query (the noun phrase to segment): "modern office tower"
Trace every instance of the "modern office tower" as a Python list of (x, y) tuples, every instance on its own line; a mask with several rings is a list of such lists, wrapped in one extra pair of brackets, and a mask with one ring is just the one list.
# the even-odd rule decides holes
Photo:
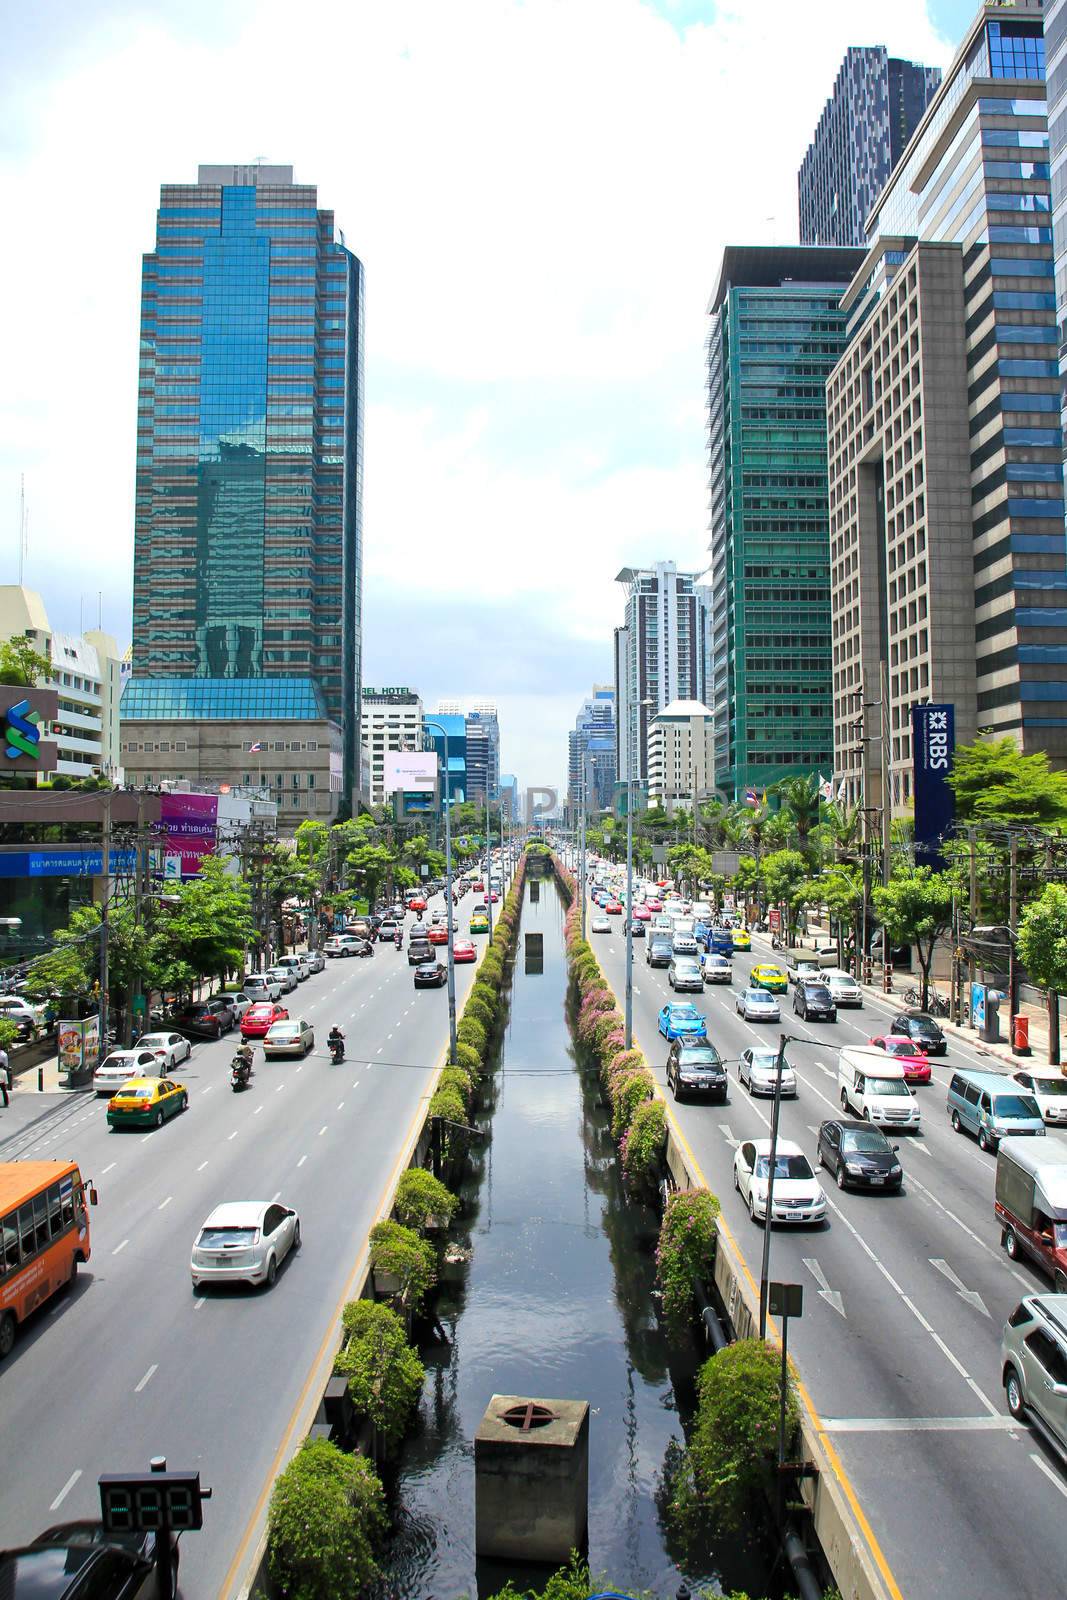
[(698, 700), (677, 699), (651, 718), (649, 732), (648, 759), (648, 790), (650, 803), (660, 806), (669, 813), (679, 809), (693, 812), (694, 796), (703, 799), (714, 786), (715, 756), (714, 719), (712, 711)]
[(724, 252), (716, 288), (708, 306), (711, 324), (707, 347), (711, 559), (710, 670), (706, 700), (715, 713), (715, 784), (735, 800), (778, 779), (830, 768), (833, 758), (829, 544), (825, 380), (846, 345), (846, 326), (839, 299), (864, 259), (862, 249), (728, 246)]
[(568, 803), (571, 817), (576, 817), (585, 796), (588, 812), (609, 810), (613, 807), (616, 769), (615, 691), (611, 685), (593, 685), (592, 696), (584, 702), (568, 735)]
[(647, 569), (623, 568), (616, 580), (626, 586), (625, 623), (614, 632), (617, 739), (616, 763), (618, 781), (644, 782), (647, 778), (647, 737), (650, 718), (676, 699), (705, 700), (707, 691), (708, 592), (697, 573), (679, 572), (674, 561), (660, 561)]
[(864, 246), (867, 216), (909, 141), (941, 79), (940, 70), (889, 57), (884, 47), (849, 47), (798, 176), (801, 245)]
[[(143, 260), (136, 484), (132, 681), (124, 694), (123, 717), (139, 777), (170, 775), (155, 746), (185, 745), (182, 762), (198, 780), (230, 780), (248, 761), (249, 745), (262, 745), (264, 778), (285, 788), (282, 826), (307, 815), (333, 815), (359, 786), (361, 653), (363, 356), (364, 269), (335, 230), (333, 212), (318, 209), (316, 186), (295, 183), (291, 166), (200, 166), (197, 183), (162, 185), (154, 248)], [(273, 752), (306, 749), (332, 758), (321, 773), (313, 763), (276, 763)], [(304, 779), (326, 779), (310, 794)]]
[(513, 823), (520, 820), (518, 779), (514, 774), (500, 774), (500, 793), (501, 805), (504, 816)]
[(467, 761), (466, 770), (467, 799), (484, 805), (487, 798), (494, 804), (498, 798), (500, 782), (500, 735), (498, 714), (495, 702), (476, 702), (466, 714)]
[(389, 796), (386, 785), (385, 755), (406, 750), (417, 751), (423, 748), (423, 705), (418, 693), (408, 687), (364, 688), (362, 692), (362, 737), (369, 756), (368, 802), (375, 807), (388, 804)]
[(1055, 255), (1055, 280), (1061, 383), (1064, 400), (1061, 425), (1067, 426), (1067, 0), (1046, 0), (1044, 8), (1044, 33), (1048, 95), (1048, 122), (1053, 236)]
[(1067, 587), (1059, 379), (1041, 7), (1037, 0), (1021, 0), (1011, 9), (985, 4), (872, 215), (871, 247), (841, 304), (849, 319), (849, 344), (827, 383), (836, 775), (846, 778), (848, 798), (876, 806), (887, 789), (892, 807), (905, 808), (912, 793), (911, 707), (921, 701), (954, 703), (957, 743), (982, 730), (1067, 761)]
[[(467, 732), (465, 715), (459, 710), (445, 710), (442, 706), (452, 706), (455, 702), (445, 702), (425, 719), (423, 731), (423, 749), (437, 751), (440, 772), (444, 773), (447, 767), (447, 781), (442, 781), (443, 796), (459, 804), (467, 799)], [(445, 739), (442, 735), (442, 727), (447, 738), (447, 764), (445, 760)]]

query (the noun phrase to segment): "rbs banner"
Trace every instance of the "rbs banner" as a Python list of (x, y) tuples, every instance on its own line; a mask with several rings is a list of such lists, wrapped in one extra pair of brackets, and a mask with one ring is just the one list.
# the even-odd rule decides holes
[(941, 869), (944, 864), (941, 849), (942, 841), (952, 828), (955, 812), (954, 795), (947, 781), (954, 751), (954, 705), (925, 704), (912, 707), (911, 713), (916, 864)]

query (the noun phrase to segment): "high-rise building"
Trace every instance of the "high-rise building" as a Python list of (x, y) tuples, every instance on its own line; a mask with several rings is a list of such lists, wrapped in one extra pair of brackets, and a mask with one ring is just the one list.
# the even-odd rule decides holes
[(484, 805), (487, 799), (494, 804), (498, 798), (500, 782), (500, 734), (498, 714), (495, 702), (476, 702), (466, 714), (466, 787), (468, 800)]
[(677, 809), (693, 811), (695, 797), (701, 800), (714, 786), (714, 718), (711, 710), (699, 701), (678, 699), (653, 716), (650, 724), (648, 758), (648, 792), (650, 802), (658, 805), (670, 813)]
[(849, 47), (798, 175), (800, 235), (801, 245), (864, 246), (867, 216), (908, 143), (941, 79), (940, 70), (889, 57), (885, 47)]
[(424, 721), (423, 738), (423, 749), (433, 749), (438, 754), (439, 770), (445, 775), (441, 785), (444, 796), (459, 804), (467, 799), (467, 740), (466, 717), (461, 711), (442, 709), (453, 702), (445, 702)]
[(675, 699), (706, 700), (707, 691), (707, 659), (709, 594), (698, 573), (679, 572), (674, 561), (661, 561), (646, 569), (624, 568), (616, 577), (626, 588), (625, 622), (615, 630), (614, 648), (617, 743), (617, 780), (639, 782), (647, 779), (647, 739), (650, 718)]
[(912, 793), (911, 707), (925, 700), (954, 703), (958, 743), (982, 730), (1067, 761), (1067, 565), (1042, 16), (1040, 0), (1021, 0), (1012, 8), (984, 5), (872, 215), (871, 248), (841, 303), (849, 319), (849, 346), (828, 380), (828, 401), (836, 774), (846, 779), (849, 798), (874, 805), (887, 788), (893, 808), (904, 809)]
[(612, 686), (594, 684), (591, 697), (584, 702), (568, 735), (568, 804), (572, 818), (576, 815), (585, 796), (588, 811), (610, 810), (613, 806), (616, 771), (615, 693)]
[(725, 251), (710, 307), (711, 331), (707, 342), (711, 560), (710, 680), (706, 698), (715, 715), (716, 785), (737, 800), (750, 788), (828, 767), (833, 761), (830, 594), (825, 382), (845, 346), (846, 326), (838, 301), (865, 257), (862, 249), (730, 246)]
[[(348, 803), (359, 785), (362, 579), (363, 269), (335, 229), (333, 212), (319, 209), (315, 185), (295, 183), (291, 166), (200, 166), (197, 183), (162, 185), (154, 248), (143, 260), (136, 482), (132, 680), (124, 696), (123, 717), (139, 757), (190, 718), (214, 724), (210, 740), (197, 741), (198, 779), (230, 778), (245, 763), (249, 744), (293, 750), (293, 734), (312, 732), (311, 748), (338, 754), (314, 796), (306, 792), (299, 763), (285, 772), (283, 824)], [(154, 759), (135, 764), (160, 776), (162, 764)]]
[(500, 774), (500, 798), (502, 810), (505, 817), (513, 822), (519, 822), (519, 792), (517, 776), (511, 774)]
[(1046, 57), (1046, 78), (1048, 89), (1048, 120), (1053, 240), (1055, 253), (1055, 280), (1061, 383), (1064, 401), (1060, 423), (1067, 439), (1067, 0), (1045, 0), (1043, 25)]
[(407, 750), (416, 751), (423, 749), (423, 705), (418, 693), (408, 687), (364, 688), (362, 692), (362, 733), (369, 760), (368, 789), (370, 804), (378, 807), (389, 803), (389, 793), (386, 783), (386, 758), (388, 754)]

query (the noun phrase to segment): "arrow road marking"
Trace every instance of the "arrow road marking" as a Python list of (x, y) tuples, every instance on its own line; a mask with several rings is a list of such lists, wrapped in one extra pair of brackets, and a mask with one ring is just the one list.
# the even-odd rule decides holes
[(733, 1150), (739, 1147), (739, 1141), (733, 1134), (729, 1124), (719, 1124), (718, 1126), (726, 1141)]
[(990, 1314), (981, 1297), (977, 1292), (969, 1290), (965, 1287), (962, 1281), (943, 1258), (929, 1258), (931, 1265), (946, 1277), (955, 1288), (959, 1296), (971, 1304), (984, 1316), (989, 1318)]
[(817, 1260), (813, 1258), (802, 1258), (805, 1266), (810, 1272), (820, 1286), (818, 1290), (819, 1297), (825, 1300), (838, 1314), (847, 1319), (841, 1294), (830, 1289), (824, 1272)]

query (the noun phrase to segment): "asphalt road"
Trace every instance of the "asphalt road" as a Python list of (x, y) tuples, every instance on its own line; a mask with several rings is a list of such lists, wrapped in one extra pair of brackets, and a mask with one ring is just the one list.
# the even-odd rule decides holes
[[(92, 1257), (72, 1292), (59, 1295), (25, 1326), (0, 1372), (0, 1546), (23, 1543), (56, 1521), (100, 1515), (96, 1477), (103, 1471), (146, 1470), (151, 1456), (164, 1454), (172, 1468), (198, 1468), (215, 1495), (205, 1510), (205, 1529), (182, 1541), (181, 1592), (189, 1600), (220, 1595), (320, 1346), (329, 1329), (448, 1035), (447, 990), (415, 990), (406, 956), (387, 946), (370, 959), (336, 959), (285, 998), (291, 1015), (306, 1017), (315, 1027), (317, 1045), (306, 1061), (258, 1059), (252, 1089), (234, 1095), (227, 1070), (237, 1038), (196, 1046), (174, 1076), (190, 1086), (189, 1111), (151, 1132), (108, 1131), (103, 1098), (71, 1097), (4, 1148), (0, 1121), (0, 1159), (73, 1157), (98, 1187), (99, 1203), (91, 1217)], [(300, 1212), (304, 1242), (281, 1269), (274, 1290), (213, 1287), (201, 1298), (192, 1294), (188, 1254), (208, 1211), (221, 1201), (277, 1197)], [(333, 1066), (324, 1039), (334, 1021), (347, 1032), (347, 1061)], [(475, 964), (456, 967), (459, 1004), (473, 981)], [(474, 894), (460, 900), (457, 927), (465, 935)]]
[[(916, 1090), (924, 1116), (921, 1135), (897, 1135), (906, 1184), (901, 1195), (843, 1192), (822, 1172), (830, 1219), (825, 1227), (774, 1228), (770, 1277), (804, 1284), (804, 1316), (790, 1325), (790, 1352), (906, 1600), (1001, 1594), (1042, 1600), (1062, 1591), (1067, 1563), (1067, 1480), (1063, 1465), (1034, 1434), (1008, 1417), (1000, 1379), (999, 1342), (1005, 1320), (1023, 1293), (1052, 1288), (1039, 1274), (1007, 1260), (993, 1214), (995, 1158), (951, 1130), (945, 1110), (946, 1087), (953, 1068), (965, 1064), (993, 1071), (999, 1064), (952, 1040), (947, 1057), (933, 1059), (934, 1082)], [(700, 1005), (731, 1077), (728, 1105), (675, 1104), (678, 1122), (758, 1283), (763, 1235), (732, 1186), (732, 1159), (738, 1140), (769, 1136), (771, 1102), (751, 1098), (736, 1078), (739, 1051), (756, 1042), (778, 1044), (779, 1026), (747, 1023), (735, 1014), (735, 994), (755, 961), (772, 959), (767, 941), (756, 939), (752, 956), (734, 956), (734, 989), (709, 986)], [(814, 1159), (817, 1125), (837, 1112), (836, 1059), (842, 1045), (863, 1043), (884, 1024), (890, 1004), (868, 1000), (862, 1010), (841, 1010), (837, 1024), (800, 1021), (783, 995), (782, 1029), (800, 1040), (787, 1048), (799, 1080), (798, 1098), (782, 1102), (781, 1136), (796, 1141)], [(634, 1033), (662, 1085), (668, 1046), (657, 1029), (657, 1012), (671, 996), (665, 970), (646, 966), (644, 940), (634, 940)], [(620, 926), (589, 937), (621, 1000), (625, 985), (625, 933)]]

